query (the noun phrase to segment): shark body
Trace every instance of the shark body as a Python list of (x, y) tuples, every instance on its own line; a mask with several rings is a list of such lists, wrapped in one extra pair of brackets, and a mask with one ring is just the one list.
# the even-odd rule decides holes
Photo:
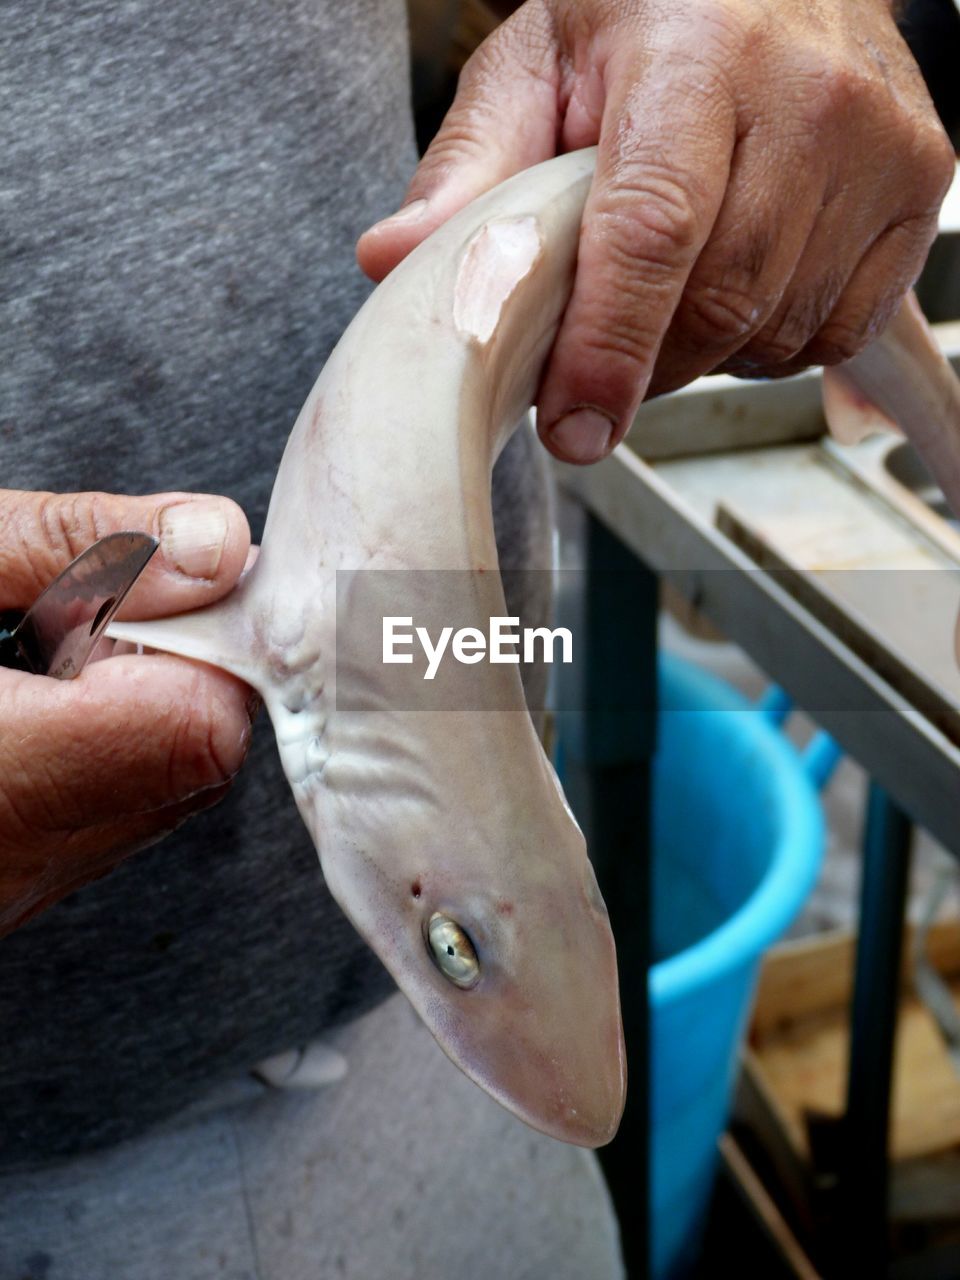
[[(284, 767), (333, 895), (397, 981), (449, 1057), (483, 1088), (531, 1126), (568, 1142), (597, 1147), (614, 1136), (624, 1104), (626, 1074), (614, 942), (582, 837), (527, 712), (517, 667), (482, 665), (483, 709), (456, 706), (403, 711), (376, 652), (342, 644), (374, 610), (362, 584), (381, 574), (457, 571), (460, 594), (481, 613), (507, 613), (499, 580), (490, 495), (492, 464), (530, 404), (572, 286), (581, 216), (596, 160), (593, 149), (561, 156), (515, 177), (472, 203), (431, 235), (375, 289), (334, 350), (296, 421), (276, 479), (261, 549), (254, 567), (228, 599), (201, 611), (146, 623), (113, 624), (111, 635), (224, 667), (260, 691), (273, 722)], [(955, 409), (946, 443), (915, 410), (933, 358), (928, 344), (913, 372), (905, 423), (955, 501), (960, 497), (960, 429)], [(917, 319), (907, 310), (902, 325), (848, 367), (832, 398), (841, 423), (862, 372), (916, 336)], [(875, 378), (864, 394), (892, 416), (904, 416)]]

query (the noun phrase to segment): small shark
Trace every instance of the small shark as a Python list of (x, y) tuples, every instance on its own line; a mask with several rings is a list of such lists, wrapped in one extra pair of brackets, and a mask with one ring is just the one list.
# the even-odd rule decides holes
[(261, 693), (275, 729), (284, 768), (333, 896), (397, 981), (449, 1057), (485, 1090), (531, 1126), (563, 1140), (592, 1148), (611, 1140), (624, 1105), (626, 1075), (614, 942), (585, 844), (527, 711), (518, 667), (485, 663), (470, 668), (469, 697), (448, 686), (441, 705), (418, 706), (415, 668), (382, 663), (376, 603), (384, 583), (396, 584), (386, 612), (416, 614), (416, 605), (400, 606), (404, 582), (420, 597), (419, 583), (450, 581), (449, 596), (475, 616), (508, 615), (498, 571), (491, 502), (491, 472), (495, 459), (530, 406), (571, 286), (581, 213), (593, 169), (593, 154), (577, 154), (521, 175), (477, 200), (428, 238), (373, 291), (336, 346), (295, 423), (276, 478), (259, 555), (251, 570), (226, 600), (192, 613), (150, 622), (114, 624), (110, 635), (214, 664), (238, 675)]
[[(374, 290), (331, 355), (295, 423), (275, 482), (261, 549), (253, 568), (226, 599), (201, 611), (150, 622), (112, 624), (110, 635), (226, 668), (259, 690), (274, 725), (283, 765), (335, 899), (394, 977), (448, 1056), (473, 1080), (526, 1123), (561, 1140), (593, 1148), (611, 1140), (623, 1111), (626, 1075), (614, 942), (583, 839), (528, 714), (517, 667), (485, 663), (473, 669), (472, 711), (458, 699), (416, 709), (414, 668), (386, 668), (368, 636), (377, 616), (378, 583), (422, 581), (422, 571), (456, 570), (458, 600), (478, 615), (506, 614), (493, 531), (490, 478), (494, 461), (530, 405), (572, 287), (581, 217), (595, 166), (595, 149), (566, 154), (517, 175), (474, 201), (429, 236)], [(842, 424), (858, 397), (874, 400), (915, 438), (950, 497), (960, 498), (960, 438), (955, 391), (948, 420), (930, 418), (946, 395), (928, 390), (935, 354), (908, 305), (885, 335), (827, 388), (833, 418)], [(888, 361), (917, 342), (919, 354), (905, 375)]]

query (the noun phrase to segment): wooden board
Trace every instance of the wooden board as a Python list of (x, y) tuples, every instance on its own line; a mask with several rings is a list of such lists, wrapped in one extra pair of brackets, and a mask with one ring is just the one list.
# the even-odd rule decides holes
[[(849, 996), (852, 989), (853, 939), (847, 932), (776, 949), (764, 966), (751, 1036), (752, 1065), (763, 1089), (774, 1099), (778, 1116), (796, 1152), (808, 1156), (806, 1117), (810, 1112), (839, 1116), (843, 1111), (848, 1049)], [(931, 1016), (918, 1000), (907, 994), (902, 1005), (896, 1052), (891, 1153), (895, 1162), (926, 1160), (953, 1152), (960, 1155), (960, 1078), (955, 1074)], [(949, 979), (956, 999), (960, 1002), (960, 922), (950, 922), (932, 928), (928, 950), (936, 967)], [(895, 1165), (893, 1198), (897, 1199), (897, 1171)]]
[[(808, 1017), (847, 1010), (852, 995), (856, 938), (851, 932), (844, 930), (781, 943), (770, 951), (764, 961), (759, 982), (752, 1024), (753, 1035), (764, 1040)], [(942, 976), (960, 978), (960, 922), (949, 921), (932, 925), (927, 935), (926, 950), (932, 964)], [(905, 940), (902, 977), (905, 992), (909, 989), (914, 930), (909, 928)]]
[[(843, 469), (822, 445), (790, 446), (658, 463), (655, 472), (697, 513), (711, 521), (831, 631), (953, 742), (960, 742), (960, 683), (955, 638), (960, 600), (960, 560), (948, 551), (960, 544), (944, 522), (952, 540), (939, 539)], [(804, 707), (816, 719), (818, 711), (860, 712), (860, 708), (817, 707), (812, 702)]]
[[(817, 618), (824, 623), (952, 741), (960, 743), (960, 682), (955, 637), (960, 600), (960, 567), (938, 549), (915, 545), (910, 556), (887, 531), (868, 526), (836, 543), (831, 527), (799, 534), (795, 512), (785, 512), (759, 523), (721, 502), (716, 512), (717, 526)], [(883, 533), (887, 556), (882, 556), (868, 538)]]
[(838, 636), (949, 739), (960, 743), (960, 680), (955, 643), (957, 612), (960, 608), (960, 568), (932, 552), (915, 566), (893, 563), (890, 568), (850, 566), (853, 549), (835, 550), (835, 560), (824, 551), (816, 559), (809, 546), (803, 559), (789, 532), (773, 522), (762, 529), (723, 505), (717, 510), (717, 526), (761, 567), (776, 574), (777, 582)]

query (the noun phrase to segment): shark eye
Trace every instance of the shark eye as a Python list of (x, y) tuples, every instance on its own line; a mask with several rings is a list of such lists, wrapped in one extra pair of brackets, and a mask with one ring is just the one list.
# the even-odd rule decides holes
[(480, 977), (480, 965), (471, 939), (457, 922), (439, 913), (434, 913), (430, 918), (427, 931), (428, 943), (433, 959), (444, 976), (457, 986), (465, 989), (474, 986)]

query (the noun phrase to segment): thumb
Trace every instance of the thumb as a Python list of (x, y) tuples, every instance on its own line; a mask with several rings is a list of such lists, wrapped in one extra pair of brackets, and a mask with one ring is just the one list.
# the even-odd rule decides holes
[(93, 492), (65, 495), (43, 492), (0, 490), (0, 608), (28, 608), (40, 592), (78, 555), (98, 539), (110, 533), (131, 530), (147, 532), (159, 539), (160, 547), (131, 594), (126, 612), (144, 618), (179, 612), (213, 602), (230, 590), (242, 572), (251, 541), (246, 518), (238, 505), (225, 497), (177, 492), (132, 497)]
[(416, 170), (400, 210), (367, 230), (356, 245), (359, 265), (370, 278), (378, 282), (437, 227), (473, 199), (515, 173), (555, 154), (559, 114), (556, 60), (548, 55), (549, 42), (531, 31), (532, 21), (521, 12), (497, 28), (469, 59), (461, 73), (455, 100)]

